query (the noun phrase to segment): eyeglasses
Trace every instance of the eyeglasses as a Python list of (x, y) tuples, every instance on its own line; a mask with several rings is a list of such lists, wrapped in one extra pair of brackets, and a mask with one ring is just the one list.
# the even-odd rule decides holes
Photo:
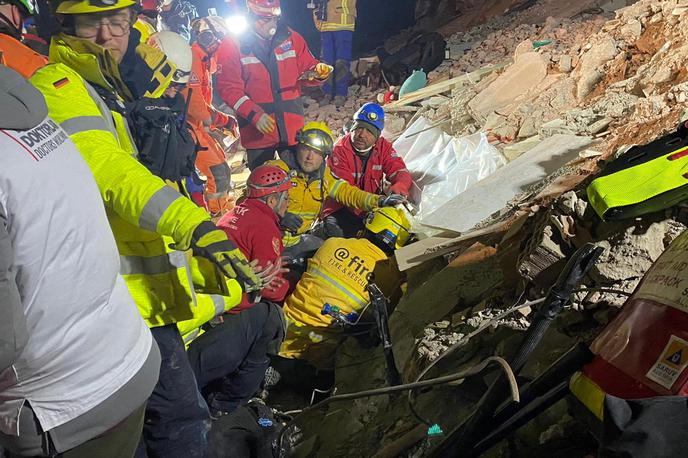
[(115, 37), (121, 37), (127, 34), (130, 29), (131, 21), (127, 19), (115, 17), (105, 18), (98, 18), (80, 17), (75, 24), (75, 29), (76, 35), (82, 38), (94, 38), (102, 27), (107, 26), (111, 35)]

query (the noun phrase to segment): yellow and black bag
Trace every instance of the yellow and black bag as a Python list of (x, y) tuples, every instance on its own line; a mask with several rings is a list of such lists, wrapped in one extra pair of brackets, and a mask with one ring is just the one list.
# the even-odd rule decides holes
[(668, 208), (688, 198), (688, 126), (682, 124), (676, 132), (662, 137), (648, 144), (633, 147), (605, 167), (602, 174), (592, 181), (587, 190), (588, 199), (598, 215), (605, 220), (617, 220), (635, 217)]

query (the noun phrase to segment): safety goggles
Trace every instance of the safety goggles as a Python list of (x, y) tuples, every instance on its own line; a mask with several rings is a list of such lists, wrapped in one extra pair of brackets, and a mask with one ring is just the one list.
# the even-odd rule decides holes
[(75, 32), (78, 37), (85, 38), (92, 38), (96, 36), (103, 27), (107, 26), (111, 35), (115, 37), (121, 37), (127, 34), (131, 27), (131, 20), (120, 16), (113, 15), (106, 17), (95, 15), (86, 14), (77, 16), (75, 20)]

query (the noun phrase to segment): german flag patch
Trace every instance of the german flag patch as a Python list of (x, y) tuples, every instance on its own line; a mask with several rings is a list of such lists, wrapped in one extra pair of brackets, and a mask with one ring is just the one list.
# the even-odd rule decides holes
[(66, 77), (64, 78), (63, 78), (54, 82), (53, 85), (56, 89), (58, 89), (66, 85), (70, 82), (68, 78)]

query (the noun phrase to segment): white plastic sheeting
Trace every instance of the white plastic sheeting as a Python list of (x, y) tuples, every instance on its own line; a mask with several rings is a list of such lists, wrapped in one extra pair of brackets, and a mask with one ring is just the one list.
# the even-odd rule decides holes
[(394, 147), (404, 160), (413, 177), (415, 185), (410, 198), (419, 208), (415, 220), (421, 224), (427, 216), (477, 182), (491, 174), (507, 162), (501, 153), (488, 142), (485, 133), (477, 133), (467, 137), (455, 138), (446, 134), (439, 127), (429, 128), (433, 125), (423, 117), (419, 117), (394, 143)]

